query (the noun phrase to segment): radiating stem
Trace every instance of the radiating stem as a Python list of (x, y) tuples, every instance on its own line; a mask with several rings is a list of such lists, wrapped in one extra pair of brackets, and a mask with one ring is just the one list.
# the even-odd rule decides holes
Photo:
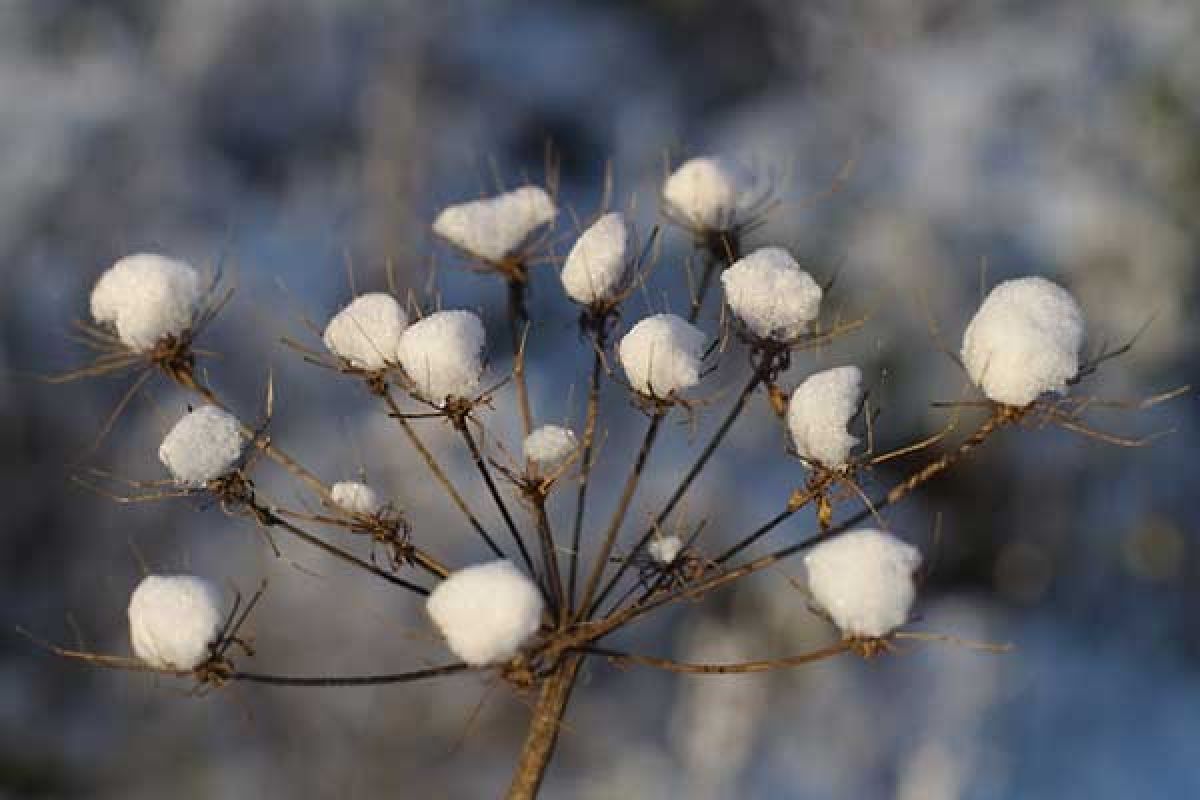
[(682, 662), (664, 658), (634, 654), (592, 646), (580, 648), (584, 652), (605, 657), (619, 665), (627, 664), (637, 664), (677, 673), (694, 674), (742, 674), (759, 673), (805, 665), (848, 652), (852, 649), (852, 642), (842, 641), (835, 644), (810, 652), (784, 658), (723, 664), (711, 664)]
[(474, 437), (470, 430), (466, 416), (463, 416), (453, 420), (456, 429), (460, 432), (476, 466), (520, 553), (531, 574), (536, 577), (536, 571), (531, 556), (498, 488)]
[(566, 622), (569, 612), (564, 595), (564, 587), (558, 561), (558, 553), (545, 505), (546, 497), (540, 494), (532, 499), (540, 543), (543, 565), (553, 604), (553, 610), (560, 625)]
[(605, 345), (605, 336), (602, 322), (592, 340), (594, 348), (592, 369), (589, 386), (583, 441), (580, 482), (577, 495), (571, 543), (567, 599), (573, 613), (577, 585), (579, 560), (586, 501), (594, 458), (594, 446), (597, 423), (600, 385), (603, 367), (603, 352)]
[(527, 278), (520, 280), (510, 280), (507, 285), (508, 289), (507, 314), (514, 359), (513, 378), (516, 390), (524, 434), (527, 437), (533, 430), (533, 418), (526, 380), (524, 351), (525, 345), (525, 329), (528, 319), (526, 302)]

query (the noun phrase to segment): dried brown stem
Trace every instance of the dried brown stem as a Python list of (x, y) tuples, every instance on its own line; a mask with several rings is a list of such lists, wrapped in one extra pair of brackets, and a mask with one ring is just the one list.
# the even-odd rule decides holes
[(580, 481), (577, 496), (572, 534), (567, 594), (568, 604), (573, 614), (578, 576), (578, 568), (586, 501), (592, 471), (599, 402), (600, 383), (604, 366), (603, 353), (605, 342), (604, 324), (602, 320), (593, 334), (593, 364), (590, 379), (584, 430), (583, 434)]
[(634, 654), (593, 646), (581, 648), (583, 652), (602, 656), (619, 666), (630, 664), (646, 666), (677, 673), (710, 675), (719, 674), (742, 674), (759, 673), (805, 665), (849, 652), (853, 649), (853, 642), (844, 640), (835, 644), (810, 652), (784, 658), (723, 664), (710, 664), (683, 662), (657, 657)]
[(566, 654), (542, 685), (513, 778), (506, 796), (508, 800), (535, 800), (552, 757), (565, 713), (583, 656), (578, 654)]

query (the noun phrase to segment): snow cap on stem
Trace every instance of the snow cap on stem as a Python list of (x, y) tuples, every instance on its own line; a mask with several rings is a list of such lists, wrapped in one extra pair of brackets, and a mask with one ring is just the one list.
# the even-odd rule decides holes
[(683, 547), (683, 543), (680, 537), (676, 535), (667, 535), (652, 539), (646, 546), (647, 551), (653, 560), (660, 565), (669, 565), (677, 558)]
[(341, 481), (333, 484), (330, 489), (330, 496), (334, 503), (343, 510), (353, 513), (371, 515), (378, 513), (384, 507), (384, 502), (376, 491), (371, 487), (364, 483), (353, 481)]
[(822, 289), (785, 249), (775, 247), (760, 248), (737, 261), (721, 274), (728, 306), (745, 327), (758, 338), (789, 341), (804, 333), (819, 313)]
[(845, 637), (884, 637), (908, 621), (916, 592), (914, 577), (922, 559), (918, 550), (889, 533), (870, 528), (846, 533), (818, 544), (803, 558), (809, 589), (816, 605), (828, 615)]
[(571, 429), (551, 424), (546, 424), (532, 431), (523, 441), (523, 453), (526, 460), (531, 461), (543, 470), (552, 470), (564, 462), (577, 449), (577, 438)]
[(137, 657), (150, 666), (162, 669), (191, 670), (210, 658), (210, 645), (217, 641), (224, 621), (221, 609), (221, 597), (216, 587), (207, 580), (189, 575), (150, 575), (143, 579), (132, 595), (128, 609), (132, 646)]
[(488, 262), (500, 262), (516, 253), (535, 231), (555, 218), (557, 210), (553, 200), (544, 189), (533, 186), (525, 186), (493, 197), (450, 206), (440, 213), (432, 226), (436, 234), (467, 253)]
[(159, 449), (159, 458), (179, 484), (198, 488), (229, 473), (241, 457), (244, 446), (241, 424), (235, 416), (215, 406), (206, 405), (197, 408), (184, 415), (164, 438)]
[(323, 340), (329, 351), (360, 369), (377, 370), (398, 362), (398, 350), (400, 338), (408, 324), (407, 313), (389, 293), (367, 293), (358, 297), (332, 317), (324, 331)]
[(120, 341), (133, 351), (143, 352), (152, 350), (159, 341), (169, 335), (178, 336), (192, 325), (203, 291), (197, 271), (186, 263), (155, 254), (135, 254), (121, 259), (100, 276), (94, 287), (90, 299), (91, 313), (96, 323), (112, 325)]
[(438, 311), (410, 325), (400, 339), (398, 349), (399, 361), (420, 396), (439, 407), (443, 405), (448, 397), (469, 398), (477, 391), (482, 376), (485, 333), (482, 321), (471, 311)]
[(698, 383), (706, 344), (706, 334), (680, 317), (672, 314), (658, 314), (639, 321), (621, 340), (618, 346), (618, 356), (630, 384), (638, 392), (649, 397), (666, 398), (673, 393), (690, 388)]
[(666, 179), (662, 192), (668, 215), (695, 231), (728, 231), (741, 222), (738, 218), (748, 194), (753, 186), (753, 176), (744, 168), (728, 159), (713, 157), (699, 157), (687, 161)]
[(602, 216), (580, 235), (565, 261), (560, 277), (567, 295), (574, 301), (582, 305), (610, 302), (625, 289), (628, 281), (631, 241), (630, 234), (623, 215), (617, 211)]
[(1001, 283), (993, 288), (965, 330), (961, 354), (970, 378), (994, 402), (1023, 408), (1048, 391), (1065, 395), (1069, 381), (1077, 376), (1080, 367), (1079, 359), (1085, 333), (1082, 311), (1073, 296), (1065, 289), (1041, 277), (1027, 277)]
[(522, 646), (538, 629), (543, 608), (542, 596), (535, 584), (508, 560), (500, 560), (468, 567), (454, 572), (440, 583), (429, 596), (426, 606), (429, 615), (446, 640), (451, 651), (468, 664), (476, 666), (505, 662), (513, 658)]
[(853, 365), (826, 370), (810, 376), (793, 391), (788, 408), (788, 425), (797, 453), (807, 461), (817, 463), (829, 469), (836, 469), (846, 465), (851, 449), (860, 441), (847, 430), (847, 425), (858, 412), (862, 402), (861, 371)]

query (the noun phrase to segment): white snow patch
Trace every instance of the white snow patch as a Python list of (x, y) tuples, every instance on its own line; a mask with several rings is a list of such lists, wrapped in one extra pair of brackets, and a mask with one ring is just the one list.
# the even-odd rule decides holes
[(683, 543), (680, 537), (675, 534), (653, 538), (646, 546), (647, 552), (659, 565), (669, 565), (676, 559), (683, 547)]
[(847, 430), (848, 423), (857, 414), (862, 401), (861, 372), (856, 366), (846, 366), (823, 371), (810, 376), (795, 389), (790, 399), (788, 411), (788, 425), (796, 450), (802, 458), (831, 469), (839, 468), (848, 461), (850, 450), (860, 441)]
[(681, 220), (696, 231), (720, 231), (729, 230), (741, 221), (738, 217), (753, 186), (753, 176), (739, 165), (727, 159), (712, 157), (699, 157), (687, 161), (665, 180), (662, 191), (664, 201), (670, 215)]
[(200, 279), (197, 271), (186, 263), (155, 254), (136, 254), (121, 259), (101, 275), (94, 287), (90, 299), (91, 312), (96, 323), (112, 325), (121, 341), (130, 349), (140, 352), (151, 350), (165, 335), (178, 335), (191, 326), (201, 297)]
[(359, 369), (378, 370), (398, 362), (398, 350), (400, 338), (408, 324), (407, 314), (394, 297), (385, 293), (368, 293), (358, 297), (332, 317), (324, 332), (323, 341), (330, 351)]
[(632, 388), (644, 395), (663, 398), (696, 385), (700, 380), (701, 360), (704, 354), (707, 337), (703, 332), (682, 318), (672, 314), (658, 314), (639, 321), (621, 340), (618, 346), (618, 356)]
[(241, 457), (244, 446), (241, 426), (237, 418), (216, 406), (207, 405), (196, 408), (182, 417), (164, 438), (159, 449), (159, 458), (177, 482), (185, 486), (200, 487), (230, 472)]
[(721, 275), (727, 304), (740, 321), (758, 338), (783, 341), (794, 339), (806, 331), (819, 312), (822, 289), (785, 249), (766, 246), (738, 260)]
[(565, 261), (560, 277), (567, 295), (581, 305), (610, 301), (627, 286), (631, 242), (629, 230), (621, 213), (612, 212), (604, 215), (580, 235)]
[(377, 513), (384, 507), (384, 502), (377, 492), (371, 487), (364, 483), (353, 481), (341, 481), (333, 484), (329, 492), (334, 503), (344, 510), (353, 513), (372, 515)]
[(569, 457), (577, 449), (577, 439), (573, 431), (567, 428), (555, 425), (547, 424), (536, 429), (527, 436), (523, 443), (523, 454), (527, 460), (536, 463), (542, 470), (549, 470), (558, 466)]
[(209, 645), (216, 642), (224, 622), (220, 593), (213, 584), (201, 578), (184, 575), (150, 575), (143, 579), (132, 595), (128, 609), (132, 646), (137, 657), (150, 666), (165, 669), (190, 670), (207, 660), (210, 654)]
[(817, 545), (804, 558), (809, 589), (816, 605), (828, 614), (843, 635), (855, 637), (883, 637), (908, 621), (916, 592), (914, 576), (922, 561), (919, 550), (889, 533), (869, 528), (846, 533)]
[(543, 608), (543, 598), (535, 584), (508, 560), (498, 560), (461, 569), (453, 573), (436, 587), (427, 600), (427, 612), (446, 640), (451, 651), (469, 665), (479, 666), (508, 661), (516, 655), (521, 647), (538, 629)]
[(530, 237), (532, 233), (555, 218), (557, 210), (553, 200), (544, 189), (533, 186), (525, 186), (493, 197), (450, 206), (439, 214), (432, 227), (435, 233), (466, 252), (485, 261), (498, 262), (514, 254)]
[(485, 332), (483, 324), (477, 315), (469, 311), (440, 311), (411, 324), (401, 337), (398, 348), (398, 357), (407, 375), (423, 398), (439, 406), (443, 405), (448, 397), (471, 397), (478, 388), (483, 370), (483, 355), (485, 344)]

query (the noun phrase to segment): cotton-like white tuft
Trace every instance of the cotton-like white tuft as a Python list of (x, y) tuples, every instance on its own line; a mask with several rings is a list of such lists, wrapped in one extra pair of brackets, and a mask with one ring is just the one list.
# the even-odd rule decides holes
[(848, 424), (857, 413), (862, 402), (861, 373), (857, 367), (848, 366), (827, 370), (810, 376), (795, 389), (789, 402), (788, 413), (788, 426), (797, 452), (804, 459), (835, 470), (848, 462), (850, 450), (860, 441), (846, 429)]
[(663, 198), (669, 213), (696, 230), (717, 231), (728, 230), (740, 221), (738, 217), (747, 196), (753, 185), (753, 176), (739, 165), (726, 159), (711, 157), (702, 157), (688, 160), (667, 178), (663, 186)]
[(216, 406), (201, 406), (183, 416), (163, 439), (159, 449), (159, 457), (177, 482), (185, 486), (200, 487), (230, 472), (241, 457), (244, 445), (241, 426), (237, 418)]
[(407, 315), (395, 298), (385, 293), (368, 293), (358, 297), (334, 316), (327, 325), (323, 337), (325, 345), (331, 352), (360, 369), (378, 370), (398, 361), (397, 353), (400, 338), (407, 326)]
[(523, 442), (523, 453), (526, 460), (533, 462), (544, 470), (550, 470), (558, 466), (569, 457), (577, 449), (577, 438), (572, 430), (556, 425), (543, 425), (530, 433)]
[(528, 240), (533, 232), (552, 221), (558, 213), (554, 202), (547, 192), (539, 187), (526, 186), (493, 197), (450, 206), (439, 214), (432, 227), (435, 233), (466, 252), (486, 261), (499, 262), (512, 255)]
[(649, 555), (660, 565), (669, 565), (676, 559), (683, 547), (683, 543), (680, 537), (676, 535), (668, 535), (652, 539), (646, 546)]
[(485, 333), (482, 321), (474, 313), (467, 311), (440, 311), (411, 324), (399, 340), (398, 355), (400, 363), (422, 397), (439, 406), (443, 405), (447, 397), (471, 397), (478, 388), (482, 376)]
[(1001, 283), (992, 289), (964, 332), (961, 356), (971, 379), (994, 402), (1023, 408), (1045, 392), (1066, 393), (1067, 383), (1079, 373), (1079, 357), (1085, 334), (1083, 315), (1074, 297), (1065, 289), (1041, 277), (1027, 277)]
[(914, 576), (922, 561), (919, 550), (886, 532), (864, 529), (846, 533), (817, 545), (804, 558), (809, 589), (816, 605), (826, 612), (845, 637), (883, 637), (906, 623), (916, 595)]
[(617, 211), (604, 215), (580, 235), (565, 261), (560, 277), (567, 295), (581, 305), (610, 301), (625, 288), (628, 278), (631, 241), (629, 231), (622, 214)]
[(215, 586), (208, 581), (197, 577), (184, 575), (150, 575), (143, 579), (131, 596), (128, 612), (133, 650), (138, 658), (150, 666), (163, 669), (190, 670), (207, 660), (210, 654), (209, 646), (219, 637), (224, 621), (220, 594)]
[(384, 507), (384, 502), (376, 491), (372, 487), (360, 482), (348, 481), (334, 483), (330, 489), (331, 498), (336, 505), (348, 512), (369, 515), (378, 513)]
[(97, 323), (112, 325), (122, 343), (133, 350), (141, 352), (151, 350), (166, 335), (178, 335), (191, 326), (201, 297), (201, 287), (198, 272), (186, 263), (155, 254), (136, 254), (120, 259), (99, 278), (92, 291), (90, 302), (92, 315)]
[(740, 321), (758, 338), (785, 341), (793, 339), (806, 331), (810, 323), (818, 316), (823, 290), (785, 249), (766, 246), (738, 260), (721, 274), (727, 304)]
[(499, 560), (465, 568), (454, 572), (436, 587), (427, 600), (427, 612), (446, 640), (451, 651), (469, 665), (479, 666), (508, 661), (516, 655), (521, 647), (538, 629), (543, 608), (542, 596), (535, 584), (509, 561)]
[(666, 398), (672, 393), (687, 389), (699, 383), (702, 360), (706, 343), (706, 335), (685, 320), (673, 314), (658, 314), (639, 321), (621, 340), (618, 347), (618, 355), (629, 382), (636, 391), (648, 396)]

